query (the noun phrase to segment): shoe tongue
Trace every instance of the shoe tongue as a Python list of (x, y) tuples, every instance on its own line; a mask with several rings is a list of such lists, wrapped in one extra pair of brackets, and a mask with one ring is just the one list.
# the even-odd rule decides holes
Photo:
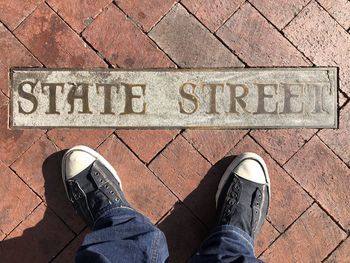
[(77, 181), (78, 181), (80, 186), (84, 191), (86, 193), (92, 192), (96, 190), (97, 188), (94, 187), (95, 184), (93, 180), (90, 175), (93, 164), (93, 162), (91, 165), (86, 168), (73, 178)]
[[(219, 224), (230, 224), (239, 227), (251, 236), (252, 236), (253, 228), (255, 228), (254, 224), (252, 224), (253, 220), (254, 213), (253, 208), (256, 203), (259, 190), (262, 191), (263, 185), (258, 183), (253, 182), (245, 179), (232, 176), (232, 178), (227, 182), (222, 190), (221, 194), (219, 198), (219, 204), (223, 204), (218, 210), (222, 212), (219, 216)], [(225, 212), (229, 208), (231, 212), (225, 216)], [(231, 201), (231, 204), (228, 203)], [(237, 197), (235, 197), (237, 193)]]
[(80, 187), (83, 189), (87, 197), (89, 206), (93, 214), (99, 211), (110, 204), (110, 202), (108, 198), (99, 190), (96, 184), (91, 176), (91, 174), (94, 163), (91, 164), (91, 165), (86, 168), (82, 171), (75, 177), (79, 182)]
[(252, 227), (253, 207), (256, 195), (259, 190), (258, 184), (252, 183), (249, 181), (240, 179), (241, 185), (239, 201), (235, 209), (233, 217), (231, 215), (230, 223), (240, 228), (251, 235), (252, 235)]
[(98, 190), (93, 191), (95, 192), (91, 192), (87, 193), (87, 197), (90, 208), (93, 214), (95, 214), (111, 204), (110, 200), (104, 195), (102, 191)]

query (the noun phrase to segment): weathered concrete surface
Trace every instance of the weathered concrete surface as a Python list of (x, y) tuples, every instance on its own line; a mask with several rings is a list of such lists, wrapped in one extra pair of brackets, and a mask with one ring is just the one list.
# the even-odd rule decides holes
[(11, 110), (13, 127), (161, 127), (167, 128), (176, 127), (232, 128), (275, 127), (337, 127), (337, 70), (333, 68), (285, 68), (283, 69), (229, 69), (179, 70), (144, 70), (136, 71), (114, 70), (59, 70), (37, 69), (13, 69), (12, 74)]

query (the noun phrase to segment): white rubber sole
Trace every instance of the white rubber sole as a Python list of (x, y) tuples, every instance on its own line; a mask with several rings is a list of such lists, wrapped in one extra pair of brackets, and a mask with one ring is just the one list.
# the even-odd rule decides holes
[(265, 177), (267, 186), (268, 186), (269, 199), (271, 200), (270, 185), (270, 180), (266, 164), (262, 158), (258, 155), (254, 153), (247, 152), (242, 154), (241, 154), (234, 159), (230, 164), (223, 175), (219, 183), (218, 188), (216, 194), (216, 207), (218, 207), (218, 202), (219, 196), (231, 173), (241, 162), (247, 159), (249, 159), (256, 160), (261, 166), (264, 172)]
[(86, 146), (80, 145), (69, 149), (64, 155), (62, 159), (62, 177), (67, 195), (68, 195), (68, 193), (65, 182), (66, 178), (66, 158), (74, 151), (82, 151), (88, 153), (102, 163), (112, 174), (119, 183), (121, 189), (122, 191), (122, 184), (120, 179), (116, 171), (112, 166), (104, 157), (94, 150)]

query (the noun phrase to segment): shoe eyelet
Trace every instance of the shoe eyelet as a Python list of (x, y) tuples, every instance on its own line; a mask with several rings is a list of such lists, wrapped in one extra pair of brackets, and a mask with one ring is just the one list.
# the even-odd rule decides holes
[(103, 179), (98, 180), (102, 183), (103, 181)]
[(114, 194), (114, 191), (110, 191), (111, 194)]
[(95, 174), (94, 172), (95, 176), (99, 176), (99, 172), (95, 172)]
[(107, 185), (103, 186), (107, 189), (110, 187)]

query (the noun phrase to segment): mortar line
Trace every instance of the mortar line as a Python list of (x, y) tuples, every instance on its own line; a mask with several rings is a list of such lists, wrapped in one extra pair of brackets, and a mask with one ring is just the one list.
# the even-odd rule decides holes
[(75, 29), (68, 24), (68, 22), (66, 22), (62, 15), (58, 13), (50, 3), (46, 0), (44, 2), (51, 8), (53, 12), (54, 12), (73, 30), (76, 34), (80, 36), (85, 29), (90, 25), (91, 25), (96, 18), (102, 13), (107, 6), (111, 4), (113, 0), (102, 7), (97, 11), (99, 11), (94, 17), (90, 16), (92, 19), (92, 21), (87, 25), (85, 25), (84, 21), (83, 23), (85, 27), (81, 30), (81, 32), (76, 31)]
[[(288, 20), (288, 23), (282, 27), (279, 31), (283, 32), (284, 29), (289, 26), (294, 19), (303, 11), (305, 7), (309, 5), (311, 1), (312, 1), (314, 0), (310, 0), (304, 5), (303, 5), (301, 9), (294, 15), (292, 19), (291, 18), (289, 22)], [(250, 2), (252, 0), (248, 0), (251, 4), (253, 6), (257, 9), (258, 9), (254, 4)]]
[(101, 59), (107, 64), (108, 68), (120, 68), (120, 66), (116, 63), (115, 62), (115, 66), (100, 52), (83, 36), (81, 36), (82, 41), (93, 50), (96, 54)]
[(91, 48), (94, 53), (102, 60), (106, 63), (108, 67), (110, 67), (110, 63), (105, 61), (104, 57), (99, 55), (100, 53), (94, 48), (93, 47), (90, 43), (85, 40), (85, 38), (81, 35), (82, 33), (88, 26), (83, 30), (80, 34), (73, 29), (63, 18), (59, 13), (57, 13), (45, 0), (45, 3), (50, 10), (59, 17), (62, 22), (80, 39), (84, 43)]
[(324, 258), (321, 262), (323, 263), (327, 261), (338, 248), (344, 243), (345, 243), (345, 242), (349, 237), (348, 235), (347, 238), (346, 238), (339, 243), (331, 252), (330, 250), (330, 253), (325, 257)]
[(343, 26), (343, 25), (339, 23), (337, 19), (326, 9), (325, 9), (321, 3), (319, 3), (319, 0), (314, 0), (315, 3), (330, 16), (341, 28), (345, 30), (346, 33), (349, 30), (347, 29)]
[(299, 148), (299, 150), (294, 153), (292, 157), (290, 157), (288, 161), (287, 161), (282, 165), (279, 164), (272, 156), (269, 152), (267, 152), (265, 148), (256, 141), (254, 137), (250, 134), (249, 133), (250, 138), (261, 147), (266, 154), (285, 172), (292, 180), (293, 181), (300, 187), (301, 187), (310, 198), (315, 201), (315, 198), (291, 175), (284, 167), (285, 164), (298, 152), (315, 136), (317, 135), (315, 134), (313, 134), (310, 139), (306, 142), (305, 143), (304, 145)]
[(194, 145), (190, 142), (181, 134), (181, 136), (194, 150), (203, 158), (211, 165), (209, 166), (213, 166), (213, 164), (209, 161), (207, 157), (202, 154)]
[(175, 68), (181, 68), (161, 47), (146, 33), (139, 27), (137, 23), (136, 23), (130, 18), (128, 14), (123, 11), (115, 2), (114, 0), (113, 3), (117, 8), (118, 9), (126, 16), (127, 20), (131, 22), (136, 28), (140, 30), (141, 34), (143, 34), (149, 42), (154, 44), (157, 50), (157, 47), (165, 56), (166, 57), (174, 64)]
[[(298, 216), (295, 220), (286, 227), (282, 233), (280, 232), (279, 232), (280, 234), (276, 239), (272, 241), (264, 251), (260, 253), (259, 257), (263, 255), (269, 248), (283, 236), (284, 236), (287, 231), (305, 214), (315, 203), (315, 201), (314, 201), (299, 215)], [(270, 224), (274, 227), (275, 227), (272, 223)]]
[[(46, 204), (48, 203), (45, 203), (45, 200), (43, 203), (46, 207), (47, 210), (48, 208), (51, 212), (52, 213), (66, 226), (69, 231), (73, 233), (74, 237), (75, 236), (78, 234), (68, 225), (69, 224), (64, 221), (66, 220), (62, 220), (64, 219), (50, 207)], [(68, 202), (68, 199), (67, 200)], [(77, 215), (78, 217), (78, 214)]]
[(321, 141), (335, 156), (349, 169), (350, 169), (350, 164), (347, 164), (345, 160), (342, 160), (344, 159), (340, 157), (332, 148), (328, 146), (326, 142), (322, 140), (322, 139), (317, 133), (316, 135)]
[[(203, 26), (205, 30), (209, 31), (209, 32), (214, 38), (215, 39), (219, 41), (224, 47), (230, 51), (242, 65), (242, 67), (238, 67), (236, 68), (249, 67), (247, 63), (243, 61), (241, 57), (234, 52), (231, 48), (216, 35), (216, 32), (212, 32), (196, 17), (186, 6), (181, 3), (179, 3), (191, 16), (192, 17), (202, 26)], [(234, 12), (235, 13), (240, 9), (242, 5)], [(222, 24), (220, 28), (223, 26)]]
[(148, 31), (145, 31), (145, 32), (148, 36), (148, 33), (154, 29), (152, 28), (155, 28), (163, 19), (164, 18), (171, 12), (176, 5), (180, 3), (180, 1), (178, 0), (176, 0), (169, 9), (169, 10), (166, 11), (154, 25), (152, 25)]
[[(0, 90), (1, 94), (5, 96), (6, 98), (11, 99), (9, 98), (11, 97), (6, 94), (4, 92), (1, 88)], [(10, 104), (10, 102), (7, 104), (5, 102), (5, 104), (0, 107), (2, 107), (6, 105), (8, 105)], [(10, 85), (9, 84), (9, 86), (10, 86)]]
[[(282, 30), (281, 31), (271, 22), (253, 5), (248, 1), (247, 1), (269, 24), (283, 36), (283, 38), (299, 52), (301, 53), (306, 60), (305, 62), (309, 62), (313, 68), (314, 67), (317, 66), (310, 60), (308, 56), (307, 56), (300, 50), (298, 48), (295, 44), (291, 42), (287, 36), (286, 36)], [(311, 1), (302, 9), (303, 11), (311, 2)], [(297, 17), (295, 17), (291, 20), (293, 20)]]
[(43, 131), (43, 134), (42, 134), (27, 147), (29, 148), (26, 148), (23, 152), (19, 153), (19, 154), (11, 163), (7, 164), (5, 164), (9, 167), (10, 167), (22, 156), (37, 142), (44, 136), (45, 136), (46, 130), (39, 129), (41, 130), (38, 131)]
[(22, 48), (23, 47), (42, 67), (46, 67), (42, 61), (37, 57), (35, 56), (31, 50), (29, 50), (29, 49), (15, 34), (15, 33), (10, 30), (5, 24), (1, 22), (1, 23), (9, 32), (20, 44)]
[(24, 183), (35, 195), (39, 198), (41, 202), (45, 202), (44, 201), (40, 194), (37, 193), (28, 183), (23, 180), (25, 179), (22, 179), (16, 171), (10, 166), (7, 167)]
[(82, 230), (77, 233), (68, 243), (63, 246), (63, 248), (58, 251), (55, 256), (52, 257), (49, 261), (49, 263), (53, 262), (56, 258), (60, 256), (65, 249), (77, 239), (79, 235), (85, 231), (88, 227), (86, 225)]
[(33, 212), (40, 206), (40, 205), (44, 203), (41, 199), (40, 202), (30, 211), (28, 215), (27, 215), (22, 219), (20, 221), (8, 234), (4, 233), (6, 232), (0, 231), (5, 234), (5, 236), (3, 240), (4, 242), (6, 238), (11, 235), (11, 233), (15, 231), (17, 227), (18, 228)]
[(337, 221), (334, 216), (329, 212), (327, 210), (320, 202), (318, 199), (315, 199), (316, 204), (320, 207), (325, 214), (329, 216), (334, 223), (344, 232), (345, 232), (347, 236), (350, 234), (350, 230), (346, 230), (340, 223), (339, 221), (338, 223), (338, 219)]
[[(312, 199), (321, 207), (323, 208), (323, 207), (319, 202), (317, 198), (312, 194), (300, 183), (284, 168), (284, 164), (283, 166), (279, 166), (290, 176), (288, 177), (292, 178), (292, 180), (296, 182), (298, 186), (300, 186), (309, 196)], [(332, 219), (344, 232), (348, 233), (350, 231), (345, 230), (334, 218), (332, 215), (327, 212), (327, 213)], [(317, 136), (318, 137), (315, 133), (310, 139), (309, 142), (313, 137)], [(298, 150), (299, 151), (304, 147), (306, 143)]]
[(220, 26), (215, 29), (212, 33), (215, 34), (235, 15), (239, 10), (241, 10), (242, 7), (246, 4), (247, 0), (243, 1), (236, 9), (236, 10), (232, 11), (234, 12), (228, 16), (228, 18), (223, 21)]
[(27, 21), (27, 18), (31, 16), (39, 7), (39, 6), (43, 4), (43, 2), (42, 2), (36, 6), (25, 18), (24, 17), (22, 21), (20, 21), (20, 23), (11, 30), (10, 31), (12, 32), (16, 30), (18, 28), (23, 24), (26, 19)]
[(112, 137), (115, 131), (115, 129), (113, 129), (113, 131), (105, 138), (96, 146), (95, 145), (94, 150), (98, 151), (96, 150), (103, 144), (111, 137)]
[(151, 160), (149, 161), (148, 162), (146, 166), (148, 167), (153, 161), (154, 160), (159, 156), (157, 155), (161, 155), (159, 154), (164, 151), (174, 140), (184, 132), (184, 129), (180, 129), (182, 130), (179, 130), (171, 140), (162, 147), (160, 151), (154, 156), (153, 156)]

